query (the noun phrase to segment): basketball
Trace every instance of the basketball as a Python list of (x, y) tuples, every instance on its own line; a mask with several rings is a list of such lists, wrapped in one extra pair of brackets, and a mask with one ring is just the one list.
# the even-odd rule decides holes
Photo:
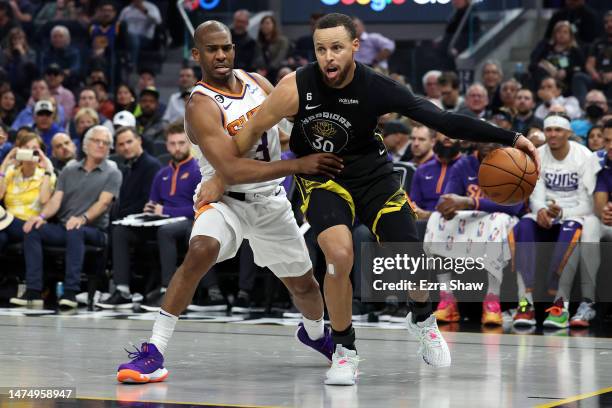
[(524, 201), (529, 197), (535, 187), (537, 180), (537, 173), (535, 164), (531, 158), (522, 151), (511, 147), (507, 147), (494, 150), (485, 157), (480, 166), (478, 177), (480, 187), (486, 197), (499, 204), (504, 205), (514, 205)]

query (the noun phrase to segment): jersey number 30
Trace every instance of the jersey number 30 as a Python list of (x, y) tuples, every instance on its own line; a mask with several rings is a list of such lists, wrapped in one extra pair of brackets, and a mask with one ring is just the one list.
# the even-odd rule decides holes
[(334, 150), (334, 146), (333, 142), (321, 136), (315, 135), (315, 139), (313, 142), (313, 147), (318, 150), (320, 151), (327, 152), (333, 152)]

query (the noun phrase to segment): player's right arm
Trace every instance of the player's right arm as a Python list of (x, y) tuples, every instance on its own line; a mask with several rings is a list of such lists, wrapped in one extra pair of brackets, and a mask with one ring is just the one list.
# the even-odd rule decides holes
[(242, 158), (235, 143), (223, 130), (219, 107), (210, 97), (200, 94), (194, 94), (187, 105), (185, 114), (187, 131), (191, 138), (198, 139), (193, 141), (197, 143), (206, 158), (216, 170), (217, 175), (221, 177), (226, 185), (261, 182), (283, 177), (296, 173), (309, 174), (321, 174), (331, 177), (339, 173), (342, 167), (341, 162), (337, 157), (331, 154), (322, 154), (306, 156), (300, 159), (269, 162), (264, 162), (251, 159)]
[(299, 107), (299, 97), (295, 72), (284, 77), (266, 98), (259, 108), (257, 112), (234, 137), (234, 141), (241, 156), (250, 150), (259, 140), (262, 134), (277, 124), (284, 118), (293, 116), (297, 114)]

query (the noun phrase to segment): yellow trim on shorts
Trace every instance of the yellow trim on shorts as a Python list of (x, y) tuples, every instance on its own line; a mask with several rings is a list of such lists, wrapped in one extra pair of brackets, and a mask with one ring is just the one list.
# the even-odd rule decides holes
[(296, 184), (301, 195), (303, 203), (300, 208), (303, 214), (306, 215), (312, 191), (316, 189), (323, 189), (336, 194), (346, 201), (350, 208), (352, 216), (352, 221), (354, 224), (355, 218), (355, 205), (351, 194), (343, 187), (334, 181), (333, 180), (329, 180), (324, 183), (319, 182), (302, 178), (303, 177), (296, 176)]
[(387, 200), (383, 206), (378, 212), (373, 223), (372, 227), (372, 231), (376, 238), (378, 243), (380, 243), (380, 237), (377, 232), (377, 225), (380, 219), (384, 214), (391, 213), (399, 211), (403, 208), (404, 204), (408, 204), (411, 208), (414, 215), (415, 206), (414, 205), (403, 188), (400, 188)]

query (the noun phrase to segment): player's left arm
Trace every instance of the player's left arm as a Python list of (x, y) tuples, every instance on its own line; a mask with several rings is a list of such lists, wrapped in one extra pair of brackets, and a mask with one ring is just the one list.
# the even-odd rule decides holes
[(385, 107), (384, 111), (379, 113), (397, 112), (453, 138), (461, 139), (476, 142), (492, 142), (514, 147), (525, 152), (534, 160), (539, 174), (541, 164), (539, 155), (534, 145), (522, 134), (496, 127), (486, 122), (471, 117), (442, 110), (426, 99), (416, 96), (406, 87), (390, 79), (382, 77), (373, 84), (377, 91), (372, 93), (373, 98), (382, 98), (375, 102), (377, 106)]

